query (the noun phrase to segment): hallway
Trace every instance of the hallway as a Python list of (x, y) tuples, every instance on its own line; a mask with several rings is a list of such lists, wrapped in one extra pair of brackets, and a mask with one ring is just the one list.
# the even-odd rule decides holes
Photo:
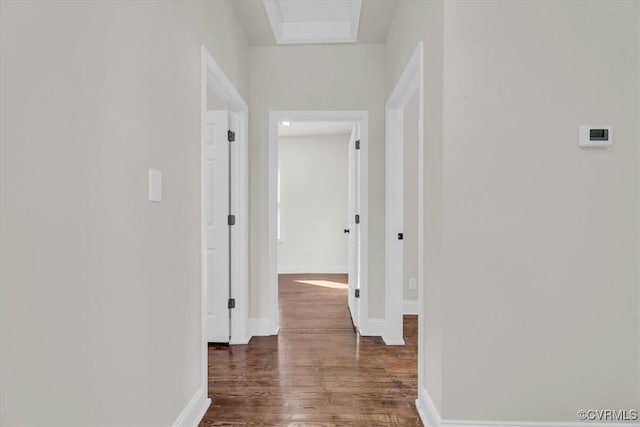
[(416, 316), (405, 316), (405, 339), (408, 345), (400, 347), (386, 346), (379, 337), (360, 337), (354, 332), (347, 306), (347, 275), (279, 275), (280, 302), (280, 332), (278, 336), (254, 337), (249, 345), (237, 346), (209, 345), (209, 393), (213, 403), (199, 426), (241, 425), (246, 426), (338, 426), (421, 425), (415, 408), (417, 363)]

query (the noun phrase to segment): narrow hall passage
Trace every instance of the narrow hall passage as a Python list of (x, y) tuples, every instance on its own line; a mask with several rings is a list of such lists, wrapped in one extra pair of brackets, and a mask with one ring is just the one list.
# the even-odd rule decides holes
[(205, 426), (397, 426), (421, 425), (415, 406), (417, 369), (417, 316), (405, 316), (405, 346), (386, 346), (379, 337), (359, 337), (352, 325), (347, 304), (347, 275), (317, 275), (279, 275), (280, 332), (278, 336), (254, 337), (248, 345), (233, 346), (209, 345), (209, 390), (212, 404), (200, 425)]

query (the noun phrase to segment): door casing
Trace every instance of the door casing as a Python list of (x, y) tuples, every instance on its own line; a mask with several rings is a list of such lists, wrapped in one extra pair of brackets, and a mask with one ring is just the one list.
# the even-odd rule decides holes
[(277, 335), (279, 330), (277, 248), (277, 180), (278, 158), (278, 123), (283, 121), (330, 122), (346, 122), (358, 124), (360, 131), (360, 165), (357, 176), (360, 187), (359, 195), (360, 221), (359, 227), (360, 243), (359, 268), (360, 295), (357, 314), (358, 322), (357, 329), (361, 335), (370, 335), (368, 308), (368, 228), (369, 221), (368, 208), (368, 112), (357, 110), (334, 110), (332, 111), (271, 111), (269, 117), (269, 132), (268, 229), (268, 284), (269, 326), (266, 335)]
[(383, 339), (387, 345), (403, 345), (403, 255), (402, 240), (398, 240), (398, 233), (403, 232), (403, 193), (404, 161), (403, 157), (404, 147), (404, 109), (414, 95), (418, 95), (418, 246), (418, 275), (417, 279), (418, 301), (418, 384), (423, 384), (423, 338), (421, 322), (422, 307), (424, 306), (424, 93), (423, 42), (419, 42), (388, 99), (385, 108), (385, 126), (386, 130), (385, 147), (385, 317), (385, 327)]
[(360, 298), (356, 298), (355, 293), (356, 289), (360, 290), (359, 252), (360, 248), (359, 241), (360, 237), (359, 226), (355, 224), (355, 215), (360, 212), (359, 201), (358, 175), (359, 161), (358, 155), (359, 151), (355, 149), (356, 143), (359, 139), (360, 130), (358, 125), (354, 123), (348, 143), (348, 199), (347, 220), (346, 222), (348, 234), (348, 304), (353, 324), (357, 329), (360, 322), (359, 316), (360, 310)]

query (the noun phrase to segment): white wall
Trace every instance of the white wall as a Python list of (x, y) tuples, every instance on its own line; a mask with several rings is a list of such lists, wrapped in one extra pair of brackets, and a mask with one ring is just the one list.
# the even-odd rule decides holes
[[(171, 425), (201, 385), (200, 336), (200, 51), (203, 42), (242, 94), (248, 100), (248, 47), (228, 2), (51, 2), (1, 1), (0, 6), (0, 120), (1, 161), (0, 344), (0, 424), (9, 425)], [(147, 176), (149, 167), (164, 171), (164, 202), (157, 204), (147, 202)]]
[[(391, 91), (417, 40), (425, 40), (425, 314), (423, 322), (425, 377), (419, 381), (444, 419), (499, 421), (575, 421), (578, 408), (635, 408), (640, 400), (639, 308), (639, 136), (639, 4), (635, 2), (554, 2), (460, 1), (440, 3), (400, 2), (386, 45), (387, 94)], [(584, 150), (577, 146), (579, 124), (610, 124), (614, 126), (615, 146), (605, 150)]]
[[(447, 418), (576, 421), (576, 410), (583, 408), (633, 408), (639, 401), (638, 304), (638, 102), (638, 2), (485, 2), (465, 1), (445, 3), (444, 165), (445, 283), (443, 402), (442, 414)], [(579, 124), (612, 124), (615, 137), (614, 146), (604, 151), (578, 148)]]
[(269, 110), (368, 110), (369, 114), (369, 279), (369, 316), (381, 319), (384, 315), (384, 193), (384, 163), (384, 45), (355, 44), (351, 45), (322, 45), (251, 47), (250, 162), (250, 203), (251, 207), (250, 230), (251, 263), (250, 272), (250, 318), (265, 318), (269, 316), (268, 297), (267, 232), (268, 160)]
[(417, 301), (418, 297), (417, 289), (410, 289), (409, 283), (412, 278), (417, 284), (418, 272), (418, 152), (418, 124), (419, 106), (418, 102), (419, 94), (416, 93), (404, 108), (403, 113), (403, 161), (404, 165), (403, 188), (403, 238), (403, 301)]
[(281, 240), (278, 245), (278, 272), (283, 273), (347, 273), (347, 237), (343, 231), (348, 225), (347, 203), (348, 199), (348, 145), (350, 134), (340, 135), (296, 136), (279, 136), (278, 146), (280, 187)]

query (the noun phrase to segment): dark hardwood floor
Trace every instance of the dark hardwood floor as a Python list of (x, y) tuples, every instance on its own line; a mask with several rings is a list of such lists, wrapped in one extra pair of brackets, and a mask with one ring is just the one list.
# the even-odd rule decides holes
[(281, 275), (279, 281), (280, 303), (280, 336), (266, 337), (254, 337), (248, 345), (235, 346), (209, 345), (209, 393), (213, 403), (199, 426), (418, 426), (422, 425), (415, 409), (417, 366), (417, 316), (405, 316), (405, 346), (385, 346), (380, 338), (360, 337), (354, 332), (347, 305), (346, 275)]

